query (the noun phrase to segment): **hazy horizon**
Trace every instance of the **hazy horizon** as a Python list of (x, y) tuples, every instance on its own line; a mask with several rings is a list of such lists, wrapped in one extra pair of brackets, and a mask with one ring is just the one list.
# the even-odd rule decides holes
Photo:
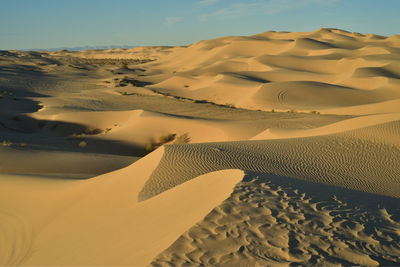
[[(115, 49), (119, 48), (126, 49), (138, 47), (139, 46), (123, 45), (83, 45), (81, 46), (61, 47), (46, 47), (19, 49), (14, 49), (17, 51), (55, 51), (66, 50), (73, 51), (90, 50), (111, 49)], [(13, 49), (8, 49), (11, 50)]]

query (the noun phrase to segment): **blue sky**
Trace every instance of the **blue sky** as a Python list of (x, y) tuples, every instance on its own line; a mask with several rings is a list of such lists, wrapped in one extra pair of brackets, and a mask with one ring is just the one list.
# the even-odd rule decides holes
[(0, 49), (20, 49), (107, 45), (130, 45), (134, 46), (151, 45), (185, 45), (201, 40), (230, 35), (250, 35), (270, 30), (303, 31), (312, 31), (322, 27), (330, 27), (365, 33), (374, 33), (384, 35), (400, 34), (400, 0), (0, 0)]

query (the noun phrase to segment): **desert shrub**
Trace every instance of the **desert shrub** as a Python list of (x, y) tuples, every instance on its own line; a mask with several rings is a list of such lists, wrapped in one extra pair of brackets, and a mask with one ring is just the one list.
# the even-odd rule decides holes
[(74, 137), (79, 140), (79, 139), (83, 139), (86, 135), (85, 133), (82, 133), (78, 134), (73, 134)]
[(84, 134), (89, 135), (95, 135), (99, 134), (103, 132), (104, 131), (98, 128), (89, 128), (85, 130), (84, 133)]
[(195, 99), (191, 101), (193, 102), (191, 103), (200, 103), (204, 104), (205, 103), (210, 103), (206, 100), (199, 100)]
[(312, 114), (320, 114), (320, 112), (314, 110), (309, 112)]
[(87, 146), (87, 142), (83, 141), (82, 141), (78, 144), (79, 148), (85, 148)]
[(150, 152), (156, 149), (158, 147), (156, 147), (154, 142), (152, 141), (148, 142), (145, 146), (145, 150), (148, 152)]
[(189, 133), (184, 133), (184, 134), (177, 136), (174, 142), (174, 144), (181, 144), (188, 143), (192, 140), (191, 139), (188, 134)]
[(127, 62), (123, 62), (121, 67), (124, 69), (129, 69), (128, 63)]
[(112, 128), (108, 128), (104, 129), (103, 133), (105, 134), (112, 130)]
[(275, 110), (273, 109), (272, 108), (271, 113), (275, 113)]
[(150, 152), (165, 144), (175, 140), (176, 136), (176, 134), (170, 133), (169, 134), (161, 136), (158, 139), (158, 141), (152, 140), (149, 141), (145, 146), (146, 151), (149, 152)]
[(127, 92), (125, 91), (119, 93), (123, 96), (126, 96), (127, 94)]
[(176, 134), (169, 133), (169, 134), (162, 136), (159, 137), (159, 143), (160, 143), (164, 144), (174, 140), (176, 136)]
[(12, 142), (8, 140), (3, 140), (2, 142), (2, 146), (6, 147), (10, 147), (12, 144)]

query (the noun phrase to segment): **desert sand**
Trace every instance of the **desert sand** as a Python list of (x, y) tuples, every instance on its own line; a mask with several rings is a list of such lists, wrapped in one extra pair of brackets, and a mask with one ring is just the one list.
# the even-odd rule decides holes
[(127, 49), (72, 51), (0, 51), (0, 266), (176, 266), (337, 265), (400, 265), (400, 37), (353, 33), (337, 29), (320, 29), (312, 32), (267, 32), (251, 36), (233, 36), (201, 41), (188, 46), (170, 47), (142, 47)]

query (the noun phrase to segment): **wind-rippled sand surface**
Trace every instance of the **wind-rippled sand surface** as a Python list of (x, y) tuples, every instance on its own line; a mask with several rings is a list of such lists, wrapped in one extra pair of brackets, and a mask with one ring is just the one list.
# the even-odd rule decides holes
[[(337, 185), (352, 189), (394, 197), (400, 197), (399, 187), (400, 183), (400, 152), (398, 140), (392, 140), (397, 143), (373, 142), (374, 134), (370, 134), (372, 140), (367, 139), (362, 136), (368, 136), (369, 128), (364, 128), (344, 133), (304, 138), (294, 138), (278, 140), (267, 140), (181, 145), (167, 146), (165, 154), (159, 165), (145, 185), (139, 197), (143, 199), (148, 198), (180, 183), (184, 182), (201, 174), (216, 170), (234, 168), (283, 175), (326, 184)], [(397, 131), (400, 123), (396, 122), (385, 126), (388, 133), (392, 127)], [(177, 177), (174, 179), (165, 181), (165, 177)], [(378, 135), (383, 131), (376, 131)], [(180, 161), (181, 157), (187, 160)], [(375, 136), (379, 140), (381, 136)]]
[(320, 29), (309, 33), (268, 32), (248, 37), (226, 37), (198, 42), (186, 47), (145, 47), (129, 49), (41, 52), (0, 51), (0, 266), (168, 266), (343, 265), (400, 265), (400, 39), (398, 35), (387, 37), (370, 34), (352, 33), (335, 29)]
[(222, 266), (287, 264), (316, 265), (397, 265), (400, 251), (399, 240), (399, 206), (393, 203), (392, 199), (318, 184), (305, 183), (289, 178), (248, 171), (243, 181), (237, 185), (230, 197), (213, 210), (202, 220), (185, 233), (166, 250), (153, 260), (152, 265), (157, 266), (171, 265), (175, 266), (188, 265), (218, 265)]

